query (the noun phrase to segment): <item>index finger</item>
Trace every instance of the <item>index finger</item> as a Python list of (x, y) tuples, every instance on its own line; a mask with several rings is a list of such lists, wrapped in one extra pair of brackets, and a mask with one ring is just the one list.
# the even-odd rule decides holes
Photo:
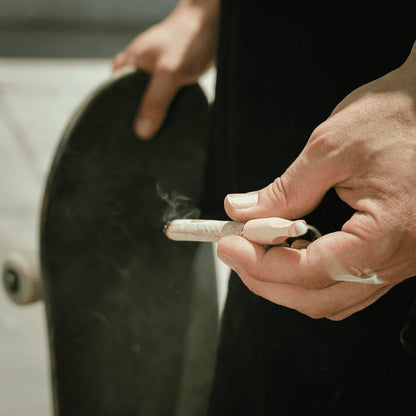
[(134, 122), (137, 135), (143, 139), (149, 139), (154, 136), (161, 126), (166, 116), (169, 107), (178, 90), (179, 86), (172, 75), (155, 71), (152, 75), (149, 83), (141, 101), (138, 113)]
[(258, 280), (266, 282), (290, 284), (310, 289), (317, 289), (327, 287), (335, 284), (337, 280), (344, 280), (347, 275), (358, 278), (365, 277), (365, 272), (375, 267), (374, 262), (373, 250), (368, 243), (358, 236), (342, 231), (333, 233), (328, 234), (311, 243), (306, 249), (297, 250), (289, 247), (273, 247), (268, 249), (239, 237), (232, 236), (224, 238), (218, 243), (218, 255), (231, 267), (237, 270), (241, 270)]

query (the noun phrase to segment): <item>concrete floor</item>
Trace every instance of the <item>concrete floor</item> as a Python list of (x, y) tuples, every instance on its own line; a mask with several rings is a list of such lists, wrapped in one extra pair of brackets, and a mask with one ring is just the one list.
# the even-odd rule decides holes
[[(8, 252), (15, 250), (37, 251), (38, 219), (44, 183), (52, 156), (61, 134), (71, 114), (84, 98), (87, 93), (110, 76), (110, 59), (29, 59), (0, 58), (0, 262), (2, 263)], [(22, 307), (12, 303), (0, 289), (0, 416), (48, 416), (52, 415), (46, 326), (42, 302)], [(213, 96), (214, 73), (210, 72), (200, 81), (211, 100)], [(225, 297), (225, 282), (219, 288), (220, 305)], [(221, 276), (226, 276), (227, 271), (223, 267)]]

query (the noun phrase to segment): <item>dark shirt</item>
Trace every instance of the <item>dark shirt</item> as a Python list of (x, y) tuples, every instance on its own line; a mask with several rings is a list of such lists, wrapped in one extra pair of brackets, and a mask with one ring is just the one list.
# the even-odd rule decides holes
[[(223, 198), (227, 193), (251, 191), (264, 187), (284, 172), (303, 148), (313, 130), (330, 115), (333, 108), (352, 90), (400, 66), (409, 54), (416, 35), (413, 11), (402, 2), (380, 4), (373, 9), (349, 2), (326, 9), (316, 2), (291, 6), (279, 1), (223, 0), (221, 10), (217, 67), (218, 74), (207, 182), (204, 205), (206, 216), (223, 217)], [(412, 378), (416, 368), (415, 357), (405, 351), (400, 344), (399, 333), (407, 318), (409, 309), (416, 296), (416, 279), (409, 279), (396, 287), (371, 306), (340, 322), (324, 319), (314, 320), (295, 311), (271, 303), (250, 293), (234, 273), (230, 280), (229, 293), (223, 319), (216, 374), (211, 400), (210, 415), (309, 415), (378, 414), (389, 409), (407, 409), (413, 398)], [(321, 205), (306, 219), (325, 233), (339, 229), (353, 211), (330, 190)]]

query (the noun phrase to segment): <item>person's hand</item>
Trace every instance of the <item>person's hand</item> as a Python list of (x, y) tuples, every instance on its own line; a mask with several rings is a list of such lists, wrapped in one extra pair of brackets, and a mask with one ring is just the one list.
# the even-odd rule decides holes
[[(246, 194), (227, 195), (225, 202), (225, 210), (233, 220), (244, 221), (253, 218), (275, 216), (291, 219), (300, 218), (313, 210), (330, 188), (334, 187), (339, 197), (354, 209), (355, 213), (339, 231), (325, 235), (304, 248), (274, 247), (268, 248), (252, 243), (241, 237), (225, 237), (218, 243), (218, 256), (237, 272), (248, 288), (256, 294), (278, 304), (295, 309), (313, 318), (343, 319), (373, 303), (395, 285), (416, 274), (416, 47), (400, 68), (354, 91), (339, 104), (328, 119), (316, 128), (300, 155), (284, 174), (264, 189)], [(360, 282), (345, 281), (351, 279), (363, 278)]]
[(191, 1), (182, 1), (174, 11), (162, 22), (152, 27), (135, 38), (127, 47), (114, 58), (113, 65), (113, 70), (117, 72), (128, 66), (139, 68), (151, 73), (151, 79), (143, 97), (134, 125), (136, 134), (143, 139), (149, 139), (153, 137), (162, 124), (170, 104), (177, 91), (184, 85), (197, 81), (202, 74), (214, 64), (216, 41), (217, 13), (217, 0), (210, 0), (201, 5), (193, 5)]

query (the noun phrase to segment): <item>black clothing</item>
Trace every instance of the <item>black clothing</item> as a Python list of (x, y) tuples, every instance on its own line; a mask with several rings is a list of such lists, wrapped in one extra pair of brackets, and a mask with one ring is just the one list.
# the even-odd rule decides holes
[[(389, 5), (388, 9), (362, 10), (350, 3), (337, 10), (327, 10), (315, 2), (300, 6), (289, 6), (274, 0), (222, 0), (220, 17), (216, 101), (214, 107), (213, 138), (210, 151), (208, 181), (205, 192), (204, 213), (206, 217), (223, 217), (223, 198), (227, 193), (252, 191), (264, 187), (283, 172), (301, 151), (314, 128), (327, 118), (335, 106), (352, 90), (389, 72), (402, 64), (410, 52), (415, 36), (413, 16), (409, 6), (403, 6), (400, 1)], [(409, 279), (396, 287), (368, 308), (340, 322), (324, 319), (314, 320), (293, 310), (273, 304), (249, 292), (236, 275), (232, 274), (223, 318), (217, 365), (209, 412), (211, 416), (232, 415), (309, 415), (377, 414), (388, 409), (409, 409), (414, 388), (410, 377), (416, 373), (416, 356), (407, 353), (400, 344), (399, 333), (406, 320), (409, 309), (416, 296), (416, 279)], [(307, 217), (307, 221), (326, 233), (338, 230), (353, 212), (331, 190), (316, 210)]]

